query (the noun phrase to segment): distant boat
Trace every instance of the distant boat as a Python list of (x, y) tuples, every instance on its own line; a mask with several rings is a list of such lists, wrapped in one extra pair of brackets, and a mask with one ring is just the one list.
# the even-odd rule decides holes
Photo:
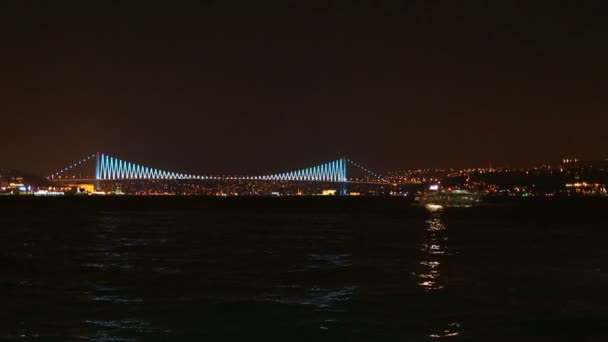
[(483, 194), (479, 193), (475, 193), (467, 190), (441, 190), (435, 191), (428, 192), (416, 198), (416, 201), (430, 210), (439, 210), (446, 207), (470, 207), (481, 203)]

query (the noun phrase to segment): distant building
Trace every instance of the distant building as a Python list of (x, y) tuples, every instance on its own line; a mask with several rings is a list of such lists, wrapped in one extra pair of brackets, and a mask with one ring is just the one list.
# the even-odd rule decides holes
[(577, 158), (563, 158), (562, 160), (562, 164), (569, 164), (578, 163), (579, 161), (579, 159)]
[(581, 194), (606, 194), (606, 188), (604, 184), (595, 183), (579, 182), (574, 183), (566, 183), (565, 186), (568, 190), (574, 193)]
[(598, 160), (590, 160), (584, 161), (576, 158), (571, 159), (563, 159), (562, 164), (563, 169), (580, 169), (584, 168), (587, 169), (591, 169), (601, 171), (608, 171), (608, 159)]
[(95, 186), (94, 184), (82, 184), (78, 183), (80, 184), (66, 184), (65, 187), (69, 188), (76, 192), (77, 193), (93, 193), (96, 191)]

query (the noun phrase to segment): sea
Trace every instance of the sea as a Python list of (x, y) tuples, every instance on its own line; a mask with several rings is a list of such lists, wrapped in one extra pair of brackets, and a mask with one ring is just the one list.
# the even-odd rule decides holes
[(293, 197), (289, 198), (117, 197), (34, 198), (30, 197), (0, 198), (0, 341), (495, 341), (608, 341), (608, 198), (517, 199), (468, 208), (449, 208), (431, 211), (400, 198), (349, 198)]

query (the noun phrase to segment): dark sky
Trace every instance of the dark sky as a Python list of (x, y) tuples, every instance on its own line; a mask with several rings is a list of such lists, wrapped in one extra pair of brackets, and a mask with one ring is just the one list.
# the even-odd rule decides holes
[(502, 165), (519, 166), (575, 155), (585, 158), (608, 157), (608, 26), (602, 2), (470, 1), (364, 1), (356, 0), (294, 1), (100, 1), (91, 0), (67, 2), (3, 1), (0, 7), (0, 128), (0, 165), (46, 174), (96, 150), (148, 165), (186, 172), (260, 173), (299, 167), (347, 155), (376, 170), (413, 167), (470, 166)]

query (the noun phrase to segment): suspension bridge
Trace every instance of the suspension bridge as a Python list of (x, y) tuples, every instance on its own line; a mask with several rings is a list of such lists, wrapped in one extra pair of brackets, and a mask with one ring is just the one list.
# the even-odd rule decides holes
[[(97, 181), (144, 180), (219, 180), (223, 181), (232, 180), (267, 181), (321, 182), (338, 183), (386, 183), (383, 177), (358, 163), (347, 158), (341, 158), (302, 169), (264, 175), (242, 176), (223, 176), (201, 175), (163, 170), (131, 162), (101, 153), (97, 153), (88, 156), (46, 177), (51, 181)], [(349, 166), (357, 169), (365, 175), (365, 178), (347, 178), (347, 170)]]

